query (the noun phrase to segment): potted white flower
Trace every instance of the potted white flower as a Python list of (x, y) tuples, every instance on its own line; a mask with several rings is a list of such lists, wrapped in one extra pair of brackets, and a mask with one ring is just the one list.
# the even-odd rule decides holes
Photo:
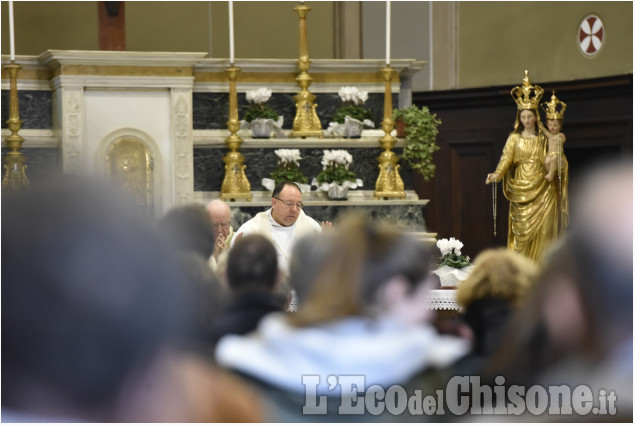
[(361, 91), (355, 87), (349, 86), (344, 86), (339, 90), (338, 94), (343, 103), (336, 111), (326, 133), (337, 137), (356, 138), (362, 137), (361, 136), (364, 125), (374, 128), (375, 126), (370, 111), (363, 106), (368, 98), (368, 92)]
[(288, 181), (295, 182), (300, 188), (302, 192), (309, 192), (311, 188), (307, 183), (307, 179), (301, 171), (299, 162), (301, 158), (299, 149), (278, 149), (273, 152), (278, 157), (277, 168), (272, 171), (270, 175), (271, 178), (262, 178), (262, 185), (269, 190), (273, 191), (276, 185), (284, 181)]
[(327, 193), (330, 198), (335, 199), (347, 199), (347, 194), (349, 189), (355, 189), (363, 185), (362, 180), (357, 178), (356, 175), (349, 167), (353, 160), (352, 155), (345, 150), (324, 150), (322, 161), (323, 170), (319, 174), (312, 182), (319, 190)]
[(464, 243), (452, 237), (448, 239), (441, 239), (437, 241), (436, 245), (441, 252), (441, 256), (438, 261), (438, 268), (432, 272), (439, 277), (442, 288), (455, 288), (464, 280), (465, 280), (473, 268), (469, 257), (461, 254), (461, 250)]
[(281, 135), (284, 116), (279, 116), (272, 107), (266, 104), (272, 94), (272, 90), (265, 88), (258, 88), (260, 89), (246, 91), (246, 98), (249, 103), (244, 115), (244, 119), (245, 127), (251, 128), (253, 138), (269, 138), (272, 130), (276, 130), (277, 135)]

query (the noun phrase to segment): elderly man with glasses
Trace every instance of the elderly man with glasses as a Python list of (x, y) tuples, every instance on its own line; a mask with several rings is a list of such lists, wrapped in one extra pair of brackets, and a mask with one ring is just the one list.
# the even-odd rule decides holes
[(232, 244), (242, 236), (250, 234), (261, 234), (271, 240), (276, 249), (279, 269), (286, 275), (288, 271), (289, 260), (293, 246), (296, 240), (307, 234), (319, 232), (324, 228), (331, 228), (331, 222), (319, 223), (305, 214), (302, 210), (302, 194), (298, 186), (292, 182), (282, 182), (275, 187), (272, 196), (272, 207), (266, 211), (257, 214), (251, 219), (243, 224), (236, 233), (236, 237), (232, 239)]

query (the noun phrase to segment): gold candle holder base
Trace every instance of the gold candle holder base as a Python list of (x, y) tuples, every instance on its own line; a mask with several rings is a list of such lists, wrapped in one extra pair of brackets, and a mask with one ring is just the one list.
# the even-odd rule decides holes
[(10, 151), (6, 153), (3, 159), (4, 162), (5, 174), (2, 181), (2, 190), (17, 190), (30, 185), (29, 181), (26, 175), (26, 158), (19, 150), (25, 140), (18, 133), (21, 128), (22, 122), (19, 117), (19, 110), (17, 86), (17, 75), (22, 66), (12, 62), (5, 66), (10, 76), (10, 103), (9, 118), (7, 121), (8, 127), (12, 134), (4, 139)]
[(2, 181), (2, 190), (18, 190), (22, 188), (30, 186), (30, 183), (26, 175), (26, 158), (21, 152), (9, 152), (3, 157), (4, 162), (5, 174)]
[(385, 198), (396, 198), (405, 199), (404, 183), (399, 174), (399, 157), (392, 151), (397, 139), (390, 134), (394, 128), (395, 124), (392, 118), (393, 109), (391, 87), (393, 69), (388, 65), (381, 70), (385, 81), (384, 118), (381, 124), (385, 134), (379, 141), (384, 151), (378, 156), (379, 168), (379, 175), (377, 179), (374, 195), (374, 199)]
[(314, 137), (323, 138), (323, 133), (320, 121), (316, 111), (315, 96), (307, 90), (313, 80), (307, 72), (310, 66), (310, 61), (308, 55), (308, 49), (306, 25), (306, 17), (311, 8), (303, 4), (295, 6), (294, 10), (298, 13), (300, 20), (300, 55), (298, 61), (298, 67), (301, 73), (295, 78), (302, 91), (294, 96), (296, 108), (296, 115), (293, 122), (293, 126), (292, 137)]
[(243, 140), (237, 135), (240, 125), (238, 118), (236, 83), (236, 76), (241, 69), (232, 65), (226, 69), (228, 74), (230, 83), (229, 102), (229, 119), (227, 126), (231, 133), (225, 141), (230, 151), (222, 158), (225, 165), (225, 173), (221, 188), (221, 200), (228, 200), (245, 199), (251, 202), (252, 196), (250, 189), (250, 184), (245, 173), (244, 156), (238, 151)]

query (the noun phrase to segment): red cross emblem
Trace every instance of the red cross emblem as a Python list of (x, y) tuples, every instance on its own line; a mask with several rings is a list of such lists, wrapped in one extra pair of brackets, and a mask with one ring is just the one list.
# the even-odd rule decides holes
[(578, 36), (578, 40), (579, 46), (583, 53), (590, 56), (595, 55), (600, 49), (602, 45), (604, 36), (604, 27), (600, 18), (595, 15), (589, 15), (583, 19), (579, 27)]

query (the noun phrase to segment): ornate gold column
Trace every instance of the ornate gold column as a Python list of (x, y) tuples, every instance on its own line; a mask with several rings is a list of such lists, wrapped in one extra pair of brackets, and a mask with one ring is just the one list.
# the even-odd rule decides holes
[(10, 104), (9, 117), (7, 123), (11, 133), (5, 140), (10, 151), (5, 154), (4, 161), (5, 174), (2, 183), (2, 188), (10, 190), (18, 190), (23, 187), (28, 187), (30, 184), (25, 172), (26, 167), (26, 158), (19, 150), (24, 140), (18, 133), (21, 128), (22, 122), (19, 117), (19, 110), (17, 84), (17, 74), (22, 67), (12, 61), (9, 65), (5, 66), (10, 76)]
[(406, 195), (404, 189), (404, 184), (399, 174), (399, 157), (392, 151), (397, 139), (390, 134), (393, 129), (395, 124), (392, 118), (393, 108), (391, 88), (393, 69), (389, 65), (381, 69), (385, 82), (384, 118), (381, 124), (385, 134), (379, 141), (384, 150), (378, 158), (379, 166), (379, 173), (374, 194), (375, 199), (391, 197), (405, 199)]
[(238, 113), (236, 83), (237, 74), (241, 69), (231, 64), (226, 70), (228, 74), (230, 83), (229, 100), (229, 118), (227, 126), (231, 133), (225, 141), (229, 149), (229, 151), (222, 160), (225, 164), (225, 174), (221, 189), (221, 199), (226, 200), (245, 199), (251, 202), (252, 196), (250, 189), (250, 184), (245, 173), (244, 156), (238, 151), (243, 140), (237, 135), (240, 125), (238, 118)]
[(317, 115), (314, 95), (307, 90), (312, 81), (312, 79), (307, 72), (310, 66), (310, 61), (308, 55), (307, 30), (306, 17), (311, 8), (301, 3), (293, 9), (298, 13), (300, 20), (300, 49), (298, 63), (298, 67), (301, 72), (296, 78), (301, 90), (294, 98), (296, 107), (296, 115), (293, 124), (292, 137), (317, 137), (322, 138), (323, 134), (320, 121)]

